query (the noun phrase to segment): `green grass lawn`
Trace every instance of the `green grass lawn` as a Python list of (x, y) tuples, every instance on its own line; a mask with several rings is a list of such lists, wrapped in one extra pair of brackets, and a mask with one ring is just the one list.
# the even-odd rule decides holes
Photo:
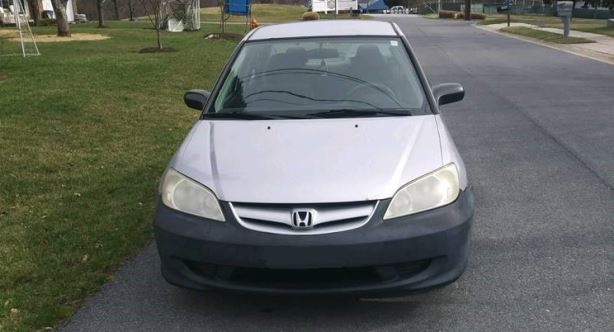
[[(477, 22), (477, 25), (488, 25), (505, 23), (508, 21), (507, 20), (506, 16), (502, 16), (498, 15), (490, 16), (490, 15), (485, 19)], [(510, 22), (519, 22), (517, 16), (511, 16), (510, 18)]]
[[(307, 8), (303, 6), (270, 4), (252, 4), (252, 15), (258, 22), (265, 23), (273, 23), (299, 21), (302, 17), (303, 13), (307, 11)], [(201, 9), (201, 19), (204, 21), (220, 21), (220, 11), (219, 7), (208, 7)], [(365, 16), (356, 17), (352, 17), (347, 13), (341, 13), (335, 17), (334, 12), (327, 15), (320, 14), (321, 19), (338, 19), (361, 18), (365, 18)], [(245, 22), (246, 18), (239, 16), (231, 16), (227, 22)]]
[[(602, 19), (593, 19), (573, 18), (571, 26), (572, 30), (595, 33), (606, 35), (614, 37), (614, 27), (606, 27), (606, 20)], [(559, 17), (547, 16), (514, 15), (513, 15), (511, 17), (511, 22), (515, 22), (531, 24), (543, 27), (556, 28), (563, 29), (563, 25)], [(502, 15), (491, 15), (485, 20), (477, 23), (483, 25), (504, 23), (507, 22), (506, 16)]]
[[(163, 44), (178, 49), (177, 53), (139, 54), (138, 49), (155, 45), (155, 34), (146, 23), (109, 22), (109, 29), (97, 29), (90, 24), (70, 26), (73, 32), (102, 33), (113, 37), (103, 41), (40, 44), (41, 57), (0, 57), (0, 331), (29, 331), (55, 326), (68, 317), (84, 298), (97, 291), (125, 259), (151, 240), (151, 220), (156, 196), (157, 182), (166, 164), (198, 115), (184, 106), (182, 99), (184, 91), (191, 88), (211, 88), (222, 66), (235, 46), (234, 42), (202, 39), (205, 32), (163, 33)], [(34, 28), (35, 33), (54, 33), (54, 27)], [(5, 40), (1, 44), (6, 49), (19, 45)], [(230, 26), (231, 31), (242, 32), (244, 27)], [(216, 29), (214, 25), (203, 25), (205, 29)]]
[[(303, 13), (307, 10), (304, 6), (288, 5), (256, 4), (252, 5), (252, 16), (259, 22), (281, 22), (296, 21), (301, 19)], [(219, 21), (220, 17), (220, 7), (207, 7), (201, 9), (201, 19), (207, 21)], [(228, 22), (245, 22), (245, 17), (237, 16), (231, 16)]]
[(561, 34), (538, 30), (530, 28), (524, 27), (507, 27), (500, 30), (501, 31), (514, 34), (537, 39), (547, 42), (552, 43), (565, 44), (588, 43), (592, 43), (593, 41), (584, 38), (572, 37), (565, 37)]

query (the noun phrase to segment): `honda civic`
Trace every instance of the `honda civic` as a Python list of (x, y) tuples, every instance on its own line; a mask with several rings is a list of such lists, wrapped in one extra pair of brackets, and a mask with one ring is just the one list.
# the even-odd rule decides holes
[(439, 106), (464, 99), (465, 91), (457, 82), (430, 86), (407, 40), (396, 23), (344, 20), (302, 22), (266, 26), (250, 31), (237, 46), (211, 92), (191, 89), (184, 96), (185, 105), (202, 113), (168, 165), (159, 184), (159, 201), (153, 222), (163, 277), (172, 284), (195, 289), (217, 288), (260, 293), (303, 294), (399, 294), (445, 285), (459, 278), (466, 267), (474, 201), (464, 165), (439, 111)]

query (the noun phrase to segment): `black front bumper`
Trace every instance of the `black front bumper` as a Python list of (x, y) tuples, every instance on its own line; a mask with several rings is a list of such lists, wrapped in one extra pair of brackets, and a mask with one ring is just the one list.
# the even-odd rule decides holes
[(410, 216), (382, 221), (390, 200), (381, 201), (371, 219), (366, 225), (349, 231), (319, 235), (277, 235), (249, 230), (240, 225), (233, 216), (228, 203), (220, 202), (227, 222), (212, 221), (175, 211), (159, 203), (155, 217), (155, 236), (162, 263), (162, 273), (167, 281), (179, 286), (197, 289), (220, 288), (243, 291), (296, 294), (345, 293), (378, 293), (394, 290), (413, 291), (445, 284), (453, 281), (461, 275), (466, 265), (470, 226), (473, 218), (474, 200), (471, 190), (464, 190), (454, 204)]

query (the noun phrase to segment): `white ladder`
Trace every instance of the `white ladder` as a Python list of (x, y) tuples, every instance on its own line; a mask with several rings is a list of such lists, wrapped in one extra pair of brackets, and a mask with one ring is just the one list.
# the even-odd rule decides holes
[(16, 27), (18, 31), (19, 35), (22, 53), (23, 57), (32, 56), (39, 56), (40, 54), (39, 50), (29, 24), (28, 19), (24, 5), (25, 0), (13, 0), (14, 8), (14, 14)]

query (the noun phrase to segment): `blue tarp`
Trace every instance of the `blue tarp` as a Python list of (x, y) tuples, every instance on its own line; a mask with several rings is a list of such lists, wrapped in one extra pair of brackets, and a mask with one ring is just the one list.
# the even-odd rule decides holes
[(226, 4), (225, 5), (225, 13), (232, 15), (242, 16), (246, 16), (249, 14), (250, 0), (227, 0)]
[(366, 11), (380, 11), (388, 9), (388, 7), (383, 0), (369, 0), (365, 2), (359, 2), (359, 9)]

